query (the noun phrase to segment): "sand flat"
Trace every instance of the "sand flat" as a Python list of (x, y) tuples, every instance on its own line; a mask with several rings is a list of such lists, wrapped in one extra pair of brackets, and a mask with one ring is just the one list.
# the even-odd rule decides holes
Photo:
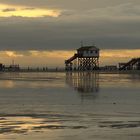
[(55, 140), (86, 140), (84, 139), (91, 140), (110, 140), (114, 139), (127, 140), (129, 139), (140, 140), (140, 94), (140, 74), (132, 74), (124, 73), (126, 74), (113, 73), (115, 74), (81, 72), (69, 73), (54, 73), (49, 73), (0, 73), (0, 139), (5, 140), (9, 139), (22, 140), (30, 139), (31, 140), (40, 140), (44, 139)]

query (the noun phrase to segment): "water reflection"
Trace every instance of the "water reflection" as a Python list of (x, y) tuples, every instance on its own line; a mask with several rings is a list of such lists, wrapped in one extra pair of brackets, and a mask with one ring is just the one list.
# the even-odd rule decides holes
[(25, 89), (30, 88), (35, 88), (37, 89), (42, 88), (40, 89), (44, 88), (46, 88), (50, 87), (48, 88), (64, 87), (64, 83), (63, 80), (64, 74), (58, 73), (38, 73), (40, 72), (36, 73), (16, 73), (12, 72), (14, 73), (0, 73), (0, 89), (15, 88), (21, 88)]
[(15, 86), (14, 82), (11, 80), (6, 80), (8, 81), (4, 80), (6, 81), (0, 81), (0, 88), (14, 88)]
[(83, 97), (83, 99), (86, 98), (90, 99), (92, 98), (96, 98), (97, 94), (99, 91), (99, 73), (85, 72), (70, 72), (66, 73), (66, 82), (69, 86), (73, 87), (77, 92), (78, 90), (78, 94), (79, 92), (82, 99)]

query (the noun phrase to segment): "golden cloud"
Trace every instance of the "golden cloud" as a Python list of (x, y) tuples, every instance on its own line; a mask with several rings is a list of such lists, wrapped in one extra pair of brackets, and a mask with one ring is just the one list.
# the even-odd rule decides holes
[(39, 51), (33, 50), (35, 51), (31, 50), (33, 51), (29, 51), (31, 55), (31, 56), (36, 57), (44, 57), (57, 58), (65, 58), (69, 57), (73, 55), (74, 51)]
[(61, 11), (57, 9), (50, 9), (38, 8), (30, 7), (10, 5), (0, 4), (0, 17), (10, 17), (15, 16), (19, 17), (17, 16), (22, 17), (33, 17), (31, 18), (40, 17), (46, 17), (44, 16), (53, 17), (58, 17), (61, 13)]
[(102, 50), (101, 53), (101, 57), (105, 57), (116, 58), (127, 58), (140, 57), (140, 49), (135, 49), (137, 50)]
[[(66, 59), (72, 56), (75, 52), (73, 51), (54, 51), (56, 50), (52, 51), (42, 51), (34, 50), (31, 50), (27, 51), (2, 51), (0, 52), (1, 56), (16, 57), (22, 57), (27, 56), (26, 54), (28, 54), (28, 56), (32, 57), (43, 57), (58, 58)], [(102, 50), (100, 53), (100, 57), (103, 58), (127, 58), (140, 57), (140, 49), (136, 49), (138, 50)]]
[(13, 58), (18, 57), (23, 57), (25, 55), (21, 54), (16, 53), (18, 52), (10, 51), (5, 51), (5, 55), (9, 57), (15, 57)]

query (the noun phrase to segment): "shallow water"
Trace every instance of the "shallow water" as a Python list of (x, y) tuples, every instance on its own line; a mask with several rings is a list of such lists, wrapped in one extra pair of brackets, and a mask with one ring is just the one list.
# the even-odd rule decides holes
[(139, 140), (140, 138), (140, 74), (107, 74), (82, 72), (80, 73), (0, 73), (0, 139), (5, 140), (9, 139), (22, 140), (40, 140), (44, 139), (55, 140), (94, 140), (113, 140), (111, 139), (119, 140)]

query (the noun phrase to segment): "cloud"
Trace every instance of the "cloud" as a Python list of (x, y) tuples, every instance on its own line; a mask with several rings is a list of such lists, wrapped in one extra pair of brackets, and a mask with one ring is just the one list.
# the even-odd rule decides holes
[[(37, 0), (31, 1), (33, 0), (11, 0), (2, 0), (0, 5), (7, 5), (7, 7), (0, 8), (1, 9), (11, 8), (15, 8), (16, 11), (2, 12), (0, 15), (0, 49), (3, 50), (74, 50), (79, 47), (82, 39), (85, 44), (91, 44), (94, 42), (99, 48), (104, 49), (139, 49), (140, 43), (140, 32), (139, 28), (140, 20), (139, 16), (140, 10), (140, 0), (105, 0), (92, 0), (94, 1), (88, 0), (66, 1), (67, 0), (40, 0), (42, 1)], [(43, 12), (47, 13), (46, 10), (49, 12), (46, 16)], [(56, 17), (58, 18), (51, 18)]]
[(5, 8), (7, 9), (3, 9), (2, 12), (7, 12), (16, 11), (16, 9), (14, 8)]
[(61, 11), (56, 9), (50, 9), (36, 8), (30, 7), (20, 6), (10, 5), (0, 4), (0, 9), (3, 9), (0, 12), (0, 17), (11, 17), (15, 16), (20, 17), (26, 17), (30, 18), (31, 16), (31, 18), (42, 17), (46, 16), (47, 18), (47, 16), (52, 17), (58, 17), (61, 13)]
[(25, 8), (21, 9), (23, 10), (35, 10), (35, 8), (31, 7), (27, 7)]
[[(45, 51), (30, 50), (26, 51), (0, 51), (0, 55), (13, 58), (16, 57), (14, 58), (23, 57), (39, 57), (37, 58), (41, 57), (44, 58), (42, 57), (57, 58), (61, 58), (66, 59), (70, 57), (75, 53), (76, 53), (76, 50), (70, 51), (62, 51), (58, 50), (50, 51)], [(105, 49), (107, 50), (102, 50), (100, 51), (100, 55), (101, 59), (106, 58), (113, 58), (114, 56), (118, 58), (130, 58), (137, 57), (135, 58), (139, 57), (140, 51), (140, 49), (134, 50), (115, 50)]]
[(6, 56), (14, 58), (15, 56), (15, 58), (18, 57), (23, 57), (25, 55), (21, 54), (16, 53), (18, 52), (10, 51), (5, 51), (5, 54)]

